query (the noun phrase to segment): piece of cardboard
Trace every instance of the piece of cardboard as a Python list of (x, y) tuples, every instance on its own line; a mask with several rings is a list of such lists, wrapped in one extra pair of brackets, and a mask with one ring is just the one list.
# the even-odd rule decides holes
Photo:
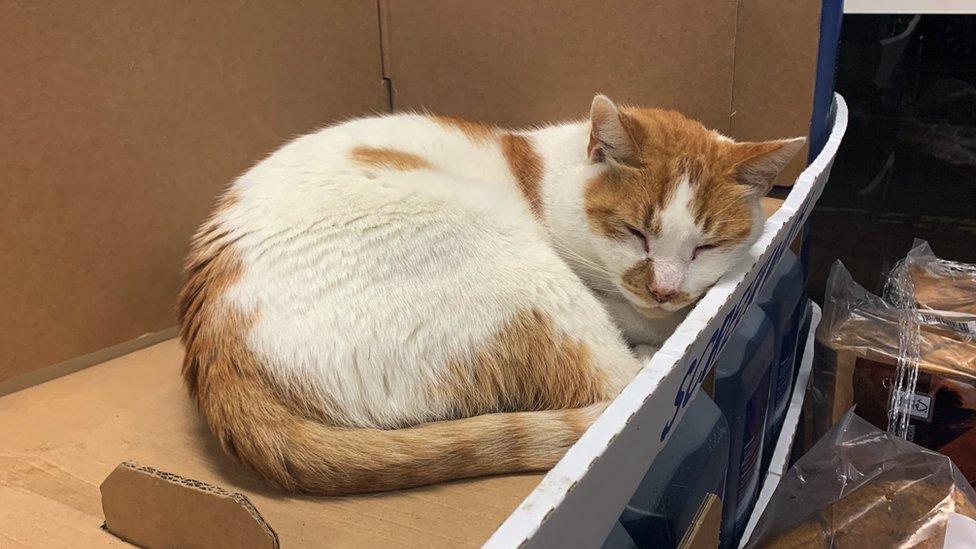
[(279, 549), (280, 545), (277, 535), (243, 493), (228, 492), (218, 487), (129, 462), (119, 465), (100, 485), (106, 528), (118, 537), (143, 547), (170, 547), (207, 549), (234, 548)]
[(0, 5), (0, 151), (0, 301), (0, 382), (173, 326), (176, 294), (189, 237), (213, 205), (214, 196), (249, 166), (291, 137), (341, 118), (387, 107), (381, 74), (376, 0), (307, 3), (247, 2), (243, 1), (174, 3), (135, 0), (78, 5), (70, 2), (5, 2)]
[(682, 538), (677, 549), (715, 549), (719, 543), (722, 517), (722, 501), (716, 494), (707, 494), (703, 500), (688, 530)]
[[(453, 2), (441, 0), (382, 0), (384, 72), (392, 85), (392, 106), (399, 110), (429, 109), (435, 112), (516, 127), (585, 116), (594, 92), (606, 93), (620, 103), (676, 109), (734, 138), (748, 140), (804, 136), (809, 133), (818, 49), (820, 1), (735, 0), (731, 1), (693, 0), (677, 4), (660, 0), (630, 0), (611, 3), (589, 2), (498, 0), (491, 2)], [(802, 151), (776, 181), (790, 185), (806, 165), (806, 153)]]

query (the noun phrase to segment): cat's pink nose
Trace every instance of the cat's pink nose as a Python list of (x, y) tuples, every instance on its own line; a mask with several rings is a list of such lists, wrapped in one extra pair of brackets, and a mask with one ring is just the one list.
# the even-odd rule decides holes
[(677, 296), (678, 292), (674, 290), (667, 290), (653, 285), (648, 287), (648, 291), (653, 299), (658, 302), (663, 303), (673, 300)]

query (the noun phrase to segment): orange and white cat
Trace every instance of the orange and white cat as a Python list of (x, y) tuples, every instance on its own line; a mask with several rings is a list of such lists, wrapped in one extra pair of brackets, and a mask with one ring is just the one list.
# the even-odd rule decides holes
[[(297, 138), (234, 181), (192, 243), (180, 305), (181, 334), (186, 353), (183, 375), (211, 429), (227, 452), (287, 490), (337, 494), (396, 489), (470, 476), (550, 468), (642, 366), (641, 358), (666, 338), (690, 305), (745, 253), (764, 225), (758, 201), (804, 140), (736, 143), (672, 111), (623, 107), (597, 95), (588, 120), (516, 132), (450, 118), (407, 113), (356, 119)], [(636, 355), (627, 345), (646, 345)]]

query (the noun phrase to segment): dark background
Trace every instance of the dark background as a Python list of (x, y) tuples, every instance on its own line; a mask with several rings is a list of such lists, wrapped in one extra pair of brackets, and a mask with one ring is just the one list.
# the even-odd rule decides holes
[(843, 261), (857, 281), (872, 291), (880, 291), (884, 273), (907, 252), (914, 237), (928, 240), (939, 257), (976, 264), (976, 16), (908, 15), (846, 15), (843, 20), (836, 76), (836, 90), (846, 98), (850, 109), (850, 125), (834, 165), (832, 175), (811, 218), (810, 247), (810, 296), (821, 303), (827, 271), (835, 258)]

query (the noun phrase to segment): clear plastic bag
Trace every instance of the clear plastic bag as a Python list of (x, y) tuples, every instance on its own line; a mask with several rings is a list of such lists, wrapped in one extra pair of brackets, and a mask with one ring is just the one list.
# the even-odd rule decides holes
[(923, 326), (939, 326), (967, 337), (976, 335), (976, 266), (937, 258), (925, 241), (916, 239), (911, 250), (891, 271), (886, 281), (884, 292), (885, 301), (892, 306), (899, 317), (897, 370), (890, 396), (888, 411), (888, 432), (904, 438), (910, 438), (909, 430), (914, 407), (919, 405), (915, 397), (921, 354)]
[(817, 547), (841, 549), (944, 547), (948, 530), (952, 533), (961, 520), (964, 528), (976, 519), (976, 492), (947, 457), (884, 432), (854, 414), (852, 409), (782, 477), (746, 547)]
[(946, 260), (936, 257), (928, 243), (924, 240), (916, 239), (904, 262), (914, 287), (916, 305), (923, 316), (934, 315), (943, 322), (952, 325), (956, 330), (976, 335), (976, 265)]
[(826, 289), (823, 320), (818, 330), (815, 360), (804, 416), (804, 449), (809, 447), (856, 404), (859, 415), (880, 429), (889, 429), (892, 394), (899, 389), (907, 397), (900, 403), (908, 405), (903, 432), (904, 438), (928, 448), (949, 455), (971, 483), (976, 485), (976, 336), (959, 328), (943, 314), (919, 314), (915, 318), (917, 343), (913, 384), (899, 387), (900, 361), (905, 364), (902, 350), (904, 311), (858, 285), (839, 262), (832, 267)]

